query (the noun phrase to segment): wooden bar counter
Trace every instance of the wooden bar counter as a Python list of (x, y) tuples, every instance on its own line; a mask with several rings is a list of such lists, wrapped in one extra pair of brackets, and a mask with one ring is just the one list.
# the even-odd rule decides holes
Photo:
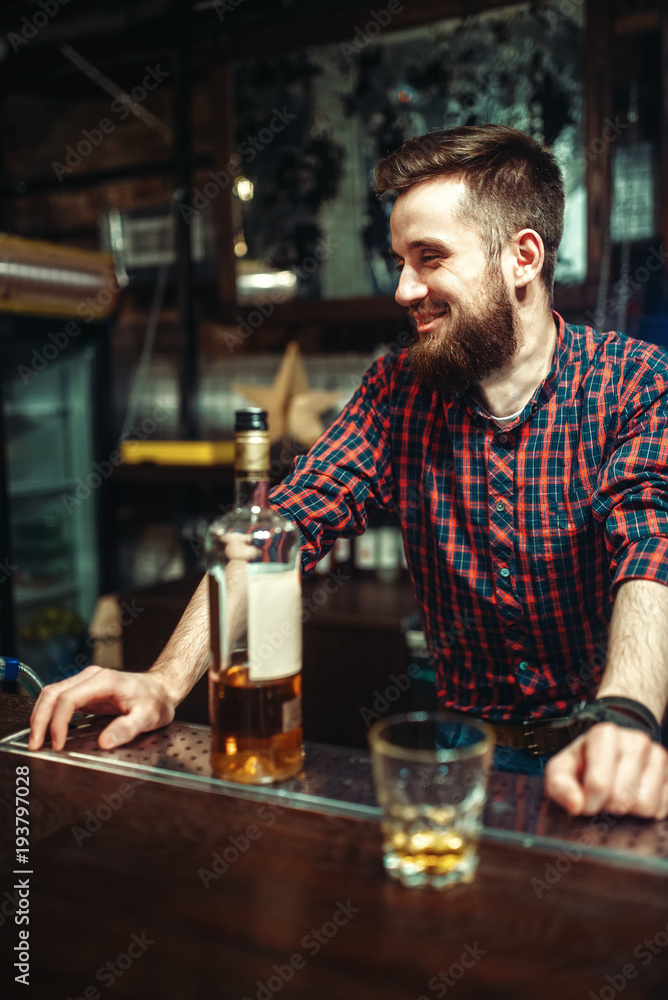
[[(476, 882), (444, 891), (404, 889), (383, 874), (380, 830), (374, 815), (338, 815), (284, 804), (280, 798), (259, 800), (207, 787), (187, 787), (165, 777), (133, 777), (44, 754), (0, 752), (2, 870), (0, 931), (3, 953), (1, 996), (59, 1000), (113, 996), (146, 1000), (266, 1000), (414, 1000), (439, 997), (541, 1000), (618, 996), (662, 1000), (668, 995), (668, 847), (663, 824), (636, 822), (627, 855), (613, 851), (606, 861), (599, 824), (600, 853), (595, 856), (529, 836), (505, 839), (501, 830), (482, 838)], [(30, 875), (14, 875), (16, 767), (30, 768)], [(26, 728), (31, 700), (3, 694), (0, 698), (0, 738)], [(23, 990), (11, 971), (21, 927), (29, 929), (30, 983)], [(13, 885), (29, 878), (29, 924), (16, 925), (14, 911), (25, 912)], [(589, 827), (592, 821), (561, 816), (553, 821)], [(121, 763), (123, 747), (105, 757)], [(541, 805), (536, 819), (554, 808)], [(162, 755), (159, 734), (153, 747)]]

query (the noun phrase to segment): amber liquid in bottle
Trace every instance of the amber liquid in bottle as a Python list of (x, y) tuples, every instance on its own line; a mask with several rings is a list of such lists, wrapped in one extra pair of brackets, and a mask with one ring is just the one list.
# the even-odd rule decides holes
[(249, 784), (266, 784), (291, 777), (300, 771), (303, 758), (301, 712), (301, 610), (299, 572), (299, 538), (296, 526), (271, 509), (267, 503), (269, 443), (264, 412), (257, 410), (238, 411), (235, 466), (236, 507), (210, 526), (207, 536), (212, 655), (209, 673), (209, 707), (212, 732), (211, 759), (213, 773), (218, 777)]
[(212, 709), (212, 768), (218, 777), (254, 784), (264, 784), (290, 777), (299, 771), (302, 763), (302, 725), (291, 725), (298, 717), (301, 692), (301, 675), (266, 681), (253, 682), (248, 679), (248, 666), (240, 664), (229, 668), (222, 680), (210, 681), (210, 702)]

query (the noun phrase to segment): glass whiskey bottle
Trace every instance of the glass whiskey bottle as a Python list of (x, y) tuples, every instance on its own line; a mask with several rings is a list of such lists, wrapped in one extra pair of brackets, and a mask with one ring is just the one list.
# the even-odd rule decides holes
[(211, 757), (213, 773), (221, 778), (251, 784), (266, 784), (288, 778), (300, 771), (303, 757), (301, 711), (301, 595), (299, 534), (296, 525), (268, 507), (269, 467), (269, 441), (266, 412), (257, 408), (236, 411), (235, 434), (235, 502), (232, 510), (209, 526), (206, 538), (211, 629), (211, 658), (209, 672), (209, 704), (212, 733)]

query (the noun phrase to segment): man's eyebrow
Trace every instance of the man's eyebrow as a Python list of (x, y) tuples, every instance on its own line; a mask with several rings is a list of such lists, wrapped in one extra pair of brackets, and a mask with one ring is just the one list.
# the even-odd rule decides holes
[[(432, 238), (430, 239), (418, 239), (410, 241), (407, 245), (406, 250), (417, 250), (425, 248), (438, 249), (445, 254), (450, 256), (453, 252), (453, 248), (438, 238)], [(391, 248), (391, 255), (396, 261), (403, 258)]]

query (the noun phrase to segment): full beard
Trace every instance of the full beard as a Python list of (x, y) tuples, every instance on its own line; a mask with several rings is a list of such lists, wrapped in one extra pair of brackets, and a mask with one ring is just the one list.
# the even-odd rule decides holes
[[(416, 340), (408, 349), (407, 354), (413, 371), (420, 385), (428, 391), (436, 391), (450, 401), (492, 373), (505, 367), (517, 353), (518, 341), (515, 314), (512, 301), (500, 275), (489, 268), (489, 288), (484, 300), (474, 310), (470, 308), (456, 317), (445, 303), (429, 303), (430, 312), (445, 310), (446, 331), (442, 333), (435, 331), (423, 336), (416, 334)], [(408, 311), (412, 317), (420, 314), (420, 306)]]

